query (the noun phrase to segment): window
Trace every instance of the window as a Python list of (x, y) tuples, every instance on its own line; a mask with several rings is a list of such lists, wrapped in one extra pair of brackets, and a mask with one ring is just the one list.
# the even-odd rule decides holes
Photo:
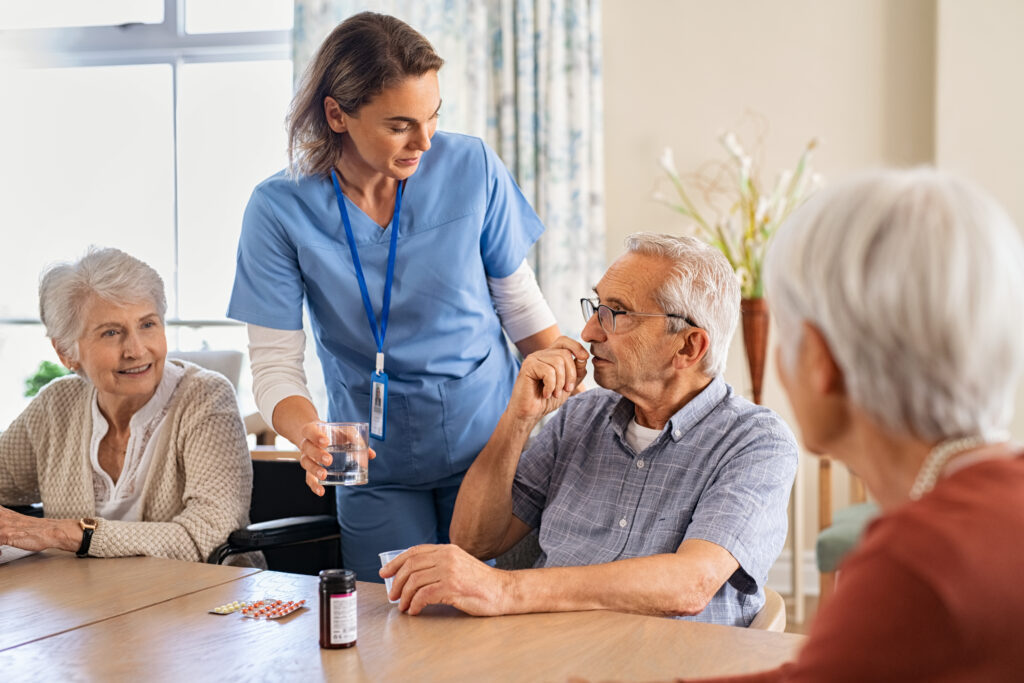
[[(42, 360), (57, 360), (38, 320), (36, 282), (46, 264), (78, 258), (90, 244), (119, 247), (151, 264), (164, 278), (168, 301), (168, 348), (245, 348), (245, 328), (224, 319), (234, 273), (234, 257), (242, 213), (253, 186), (287, 164), (284, 120), (292, 89), (291, 37), (292, 0), (52, 0), (46, 3), (5, 3), (0, 10), (0, 169), (0, 219), (5, 247), (0, 253), (0, 430), (25, 407), (24, 383)], [(248, 391), (240, 391), (244, 410), (254, 410)]]

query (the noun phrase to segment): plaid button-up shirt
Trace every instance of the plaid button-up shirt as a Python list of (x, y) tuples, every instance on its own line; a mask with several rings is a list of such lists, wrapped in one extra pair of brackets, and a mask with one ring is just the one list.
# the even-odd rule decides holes
[(522, 454), (512, 488), (513, 513), (530, 527), (538, 528), (542, 553), (535, 566), (580, 566), (663, 553), (674, 553), (685, 539), (703, 539), (725, 548), (741, 565), (701, 613), (688, 619), (730, 625), (747, 625), (764, 604), (763, 584), (783, 545), (787, 530), (787, 505), (797, 465), (797, 446), (791, 430), (777, 414), (736, 395), (720, 376), (669, 419), (661, 434), (639, 454), (624, 441), (625, 429), (634, 416), (634, 404), (615, 392), (593, 388), (567, 402)]

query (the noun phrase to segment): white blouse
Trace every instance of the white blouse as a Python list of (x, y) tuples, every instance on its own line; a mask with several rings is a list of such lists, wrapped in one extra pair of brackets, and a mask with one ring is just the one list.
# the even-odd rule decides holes
[(93, 472), (93, 486), (97, 516), (104, 519), (127, 521), (142, 521), (142, 491), (148, 470), (155, 456), (154, 452), (160, 430), (164, 428), (169, 403), (185, 372), (184, 368), (171, 363), (165, 363), (161, 380), (152, 398), (132, 416), (129, 424), (130, 434), (121, 473), (116, 483), (111, 478), (101, 467), (98, 460), (99, 444), (110, 428), (100, 410), (95, 392), (92, 405), (93, 429), (90, 445), (90, 456)]

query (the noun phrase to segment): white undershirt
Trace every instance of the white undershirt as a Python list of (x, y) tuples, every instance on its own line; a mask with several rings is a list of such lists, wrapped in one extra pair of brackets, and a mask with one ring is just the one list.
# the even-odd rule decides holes
[[(303, 330), (283, 330), (249, 324), (248, 329), (250, 363), (253, 376), (253, 392), (257, 406), (267, 423), (272, 425), (273, 410), (280, 401), (290, 396), (300, 396), (312, 401), (303, 367), (306, 340)], [(512, 341), (517, 342), (556, 324), (555, 316), (542, 295), (532, 270), (525, 259), (512, 275), (502, 278), (486, 278), (494, 306), (502, 326)]]
[(628, 423), (625, 434), (625, 442), (632, 448), (634, 452), (638, 454), (642, 452), (660, 435), (663, 430), (649, 428), (639, 425), (635, 417)]
[(93, 472), (93, 488), (97, 516), (104, 519), (127, 521), (142, 521), (142, 492), (148, 471), (155, 457), (155, 444), (159, 442), (159, 434), (165, 427), (168, 405), (185, 372), (183, 368), (165, 361), (161, 380), (152, 398), (131, 417), (129, 425), (130, 435), (121, 472), (116, 483), (100, 466), (98, 458), (99, 445), (109, 428), (107, 420), (101, 413), (95, 395), (92, 406), (93, 427), (90, 445), (90, 456)]

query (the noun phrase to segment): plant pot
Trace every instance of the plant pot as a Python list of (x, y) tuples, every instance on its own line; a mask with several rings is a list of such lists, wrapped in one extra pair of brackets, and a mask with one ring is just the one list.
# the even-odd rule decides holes
[(741, 314), (744, 344), (750, 373), (753, 403), (761, 404), (762, 385), (766, 360), (769, 325), (769, 312), (766, 300), (763, 298), (741, 299)]

